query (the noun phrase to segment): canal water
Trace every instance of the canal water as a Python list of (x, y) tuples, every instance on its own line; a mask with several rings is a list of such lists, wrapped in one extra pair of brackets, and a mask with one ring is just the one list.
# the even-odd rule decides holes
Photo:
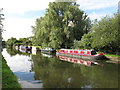
[(13, 72), (17, 77), (19, 82), (23, 88), (118, 88), (119, 86), (118, 80), (119, 78), (118, 65), (120, 64), (115, 64), (103, 62), (98, 62), (101, 64), (99, 65), (88, 65), (90, 66), (80, 64), (72, 63), (62, 60), (55, 56), (45, 55), (47, 54), (36, 53), (26, 52), (22, 51), (22, 52), (16, 50), (10, 49), (8, 49), (4, 48), (2, 54), (6, 60), (8, 65)]

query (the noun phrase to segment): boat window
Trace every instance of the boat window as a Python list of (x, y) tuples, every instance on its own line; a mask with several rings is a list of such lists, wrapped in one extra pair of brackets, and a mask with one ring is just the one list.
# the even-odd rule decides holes
[(98, 54), (94, 51), (91, 51), (91, 55), (93, 55)]

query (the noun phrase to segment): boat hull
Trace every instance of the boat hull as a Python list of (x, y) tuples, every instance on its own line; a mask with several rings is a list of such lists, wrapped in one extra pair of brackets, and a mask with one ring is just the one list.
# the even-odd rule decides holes
[(55, 54), (57, 52), (54, 50), (41, 50), (42, 54), (43, 53)]
[(58, 55), (65, 56), (66, 56), (78, 58), (90, 60), (108, 60), (108, 58), (103, 55), (77, 55), (71, 54), (61, 53), (57, 52), (56, 55), (60, 56)]

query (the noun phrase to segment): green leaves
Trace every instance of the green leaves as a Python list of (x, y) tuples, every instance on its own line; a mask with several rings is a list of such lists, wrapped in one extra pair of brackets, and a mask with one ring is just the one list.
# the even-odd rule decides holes
[(100, 22), (99, 20), (97, 27), (96, 24), (94, 25), (96, 26), (92, 26), (97, 28), (93, 28), (95, 32), (94, 31), (93, 38), (93, 42), (92, 47), (97, 47), (101, 48), (99, 47), (110, 46), (108, 45), (114, 43), (112, 42), (117, 43), (118, 42), (117, 38), (119, 37), (118, 34), (118, 27), (117, 29), (118, 25), (118, 18), (117, 20), (118, 15), (114, 15), (114, 17), (107, 17), (103, 18)]
[(7, 46), (8, 46), (12, 47), (17, 45), (18, 46), (23, 44), (28, 45), (32, 45), (32, 40), (31, 42), (32, 37), (24, 38), (20, 38), (18, 41), (16, 38), (12, 37), (8, 39), (7, 42)]
[(33, 29), (34, 39), (38, 40), (39, 42), (35, 42), (35, 44), (37, 44), (41, 43), (42, 46), (47, 46), (55, 48), (70, 48), (73, 44), (73, 42), (76, 38), (76, 40), (80, 40), (82, 36), (85, 32), (84, 27), (85, 29), (86, 21), (86, 16), (83, 11), (79, 9), (79, 5), (78, 5), (74, 2), (51, 2), (50, 4), (49, 2), (49, 7), (46, 11), (46, 12), (45, 16), (36, 20), (36, 25)]
[[(93, 48), (104, 52), (111, 53), (116, 53), (120, 52), (118, 51), (120, 48), (120, 42), (119, 37), (120, 39), (120, 33), (118, 31), (118, 27), (120, 26), (120, 22), (118, 18), (119, 16), (120, 15), (116, 14), (112, 17), (109, 17), (107, 16), (101, 19), (99, 22), (95, 20), (95, 21), (90, 29), (92, 30), (87, 34), (84, 34), (82, 37), (81, 41), (76, 41), (74, 42), (74, 46), (72, 47), (76, 48), (80, 48), (89, 49)], [(77, 46), (76, 43), (79, 43)]]
[(16, 43), (17, 39), (12, 37), (11, 38), (7, 40), (7, 45), (12, 47), (12, 46)]

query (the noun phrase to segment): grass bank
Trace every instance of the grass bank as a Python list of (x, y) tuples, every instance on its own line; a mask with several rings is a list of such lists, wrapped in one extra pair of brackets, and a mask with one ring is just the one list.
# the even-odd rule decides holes
[(116, 57), (120, 57), (120, 55), (108, 54), (103, 54), (106, 56)]
[(3, 56), (1, 55), (0, 54), (1, 58), (0, 59), (3, 59), (1, 60), (2, 62), (2, 87), (3, 89), (8, 88), (15, 88), (13, 89), (17, 88), (15, 89), (19, 88), (20, 90), (21, 87), (19, 83), (18, 82), (17, 78), (10, 69), (7, 64)]
[[(120, 57), (120, 55), (111, 54), (105, 53), (104, 54), (105, 56), (116, 57)], [(97, 52), (97, 54), (101, 53), (103, 52)]]

